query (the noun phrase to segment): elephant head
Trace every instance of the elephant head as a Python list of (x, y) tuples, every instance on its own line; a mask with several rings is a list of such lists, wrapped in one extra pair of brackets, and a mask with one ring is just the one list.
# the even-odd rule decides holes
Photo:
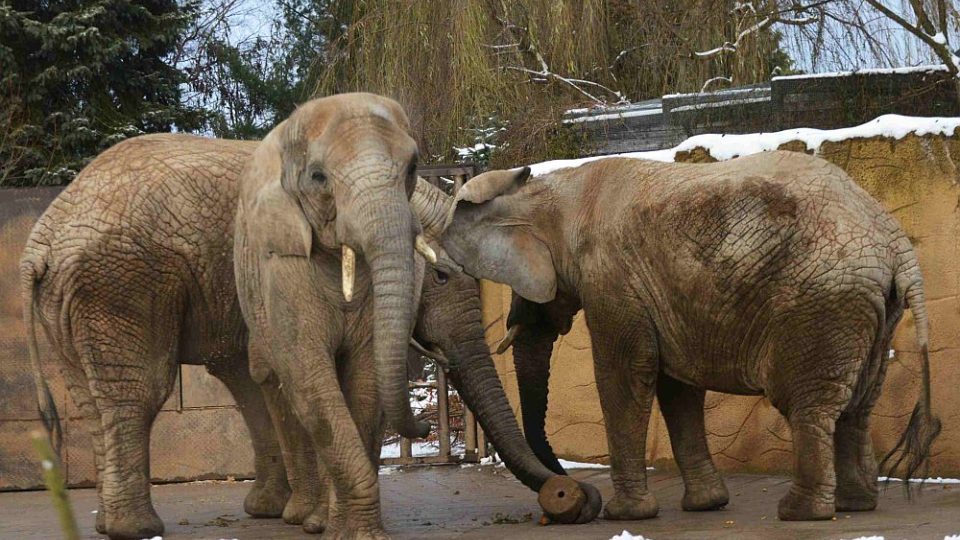
[(272, 256), (312, 257), (320, 253), (342, 259), (342, 288), (345, 301), (352, 301), (357, 253), (364, 257), (370, 269), (374, 312), (374, 346), (378, 392), (386, 419), (402, 436), (425, 437), (430, 425), (416, 421), (410, 409), (406, 378), (407, 346), (419, 297), (415, 248), (432, 261), (436, 257), (420, 236), (420, 226), (410, 210), (409, 197), (416, 185), (417, 145), (410, 135), (407, 117), (396, 101), (370, 94), (342, 94), (310, 101), (299, 108), (267, 136), (249, 163), (244, 178), (259, 177), (259, 182), (244, 182), (242, 200), (253, 201), (247, 211), (254, 222), (271, 224), (250, 233), (251, 241)]
[[(540, 503), (546, 513), (556, 521), (581, 523), (594, 519), (602, 505), (600, 495), (594, 487), (562, 476), (563, 470), (552, 471), (544, 466), (526, 443), (507, 399), (485, 340), (478, 280), (463, 273), (459, 266), (439, 251), (438, 261), (427, 270), (414, 336), (424, 350), (448, 366), (451, 380), (467, 404), (475, 413), (483, 429), (513, 474), (528, 487), (540, 493)], [(421, 179), (411, 199), (411, 204), (422, 224), (428, 241), (436, 242), (443, 230), (453, 199)]]

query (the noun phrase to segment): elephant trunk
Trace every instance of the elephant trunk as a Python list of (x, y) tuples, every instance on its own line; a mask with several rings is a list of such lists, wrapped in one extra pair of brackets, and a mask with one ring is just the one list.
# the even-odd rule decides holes
[(415, 280), (414, 226), (408, 201), (403, 196), (385, 197), (379, 195), (361, 205), (372, 210), (361, 227), (360, 242), (371, 272), (374, 310), (373, 333), (378, 395), (387, 421), (400, 435), (409, 438), (421, 438), (429, 434), (429, 423), (416, 421), (410, 407), (407, 379), (407, 347), (419, 301)]
[(592, 520), (599, 512), (601, 502), (599, 492), (592, 486), (559, 476), (544, 466), (526, 443), (505, 394), (483, 335), (478, 297), (465, 300), (477, 304), (462, 312), (476, 321), (456, 321), (456, 326), (470, 329), (443, 344), (451, 363), (451, 378), (466, 403), (474, 412), (482, 428), (511, 472), (526, 486), (540, 493), (539, 501), (546, 514), (554, 520), (567, 523), (580, 523)]
[(548, 386), (550, 371), (550, 362), (553, 345), (559, 335), (555, 332), (533, 327), (525, 324), (513, 344), (513, 354), (521, 405), (523, 428), (526, 440), (539, 460), (552, 471), (558, 474), (566, 474), (547, 439), (545, 431), (545, 420), (548, 402)]

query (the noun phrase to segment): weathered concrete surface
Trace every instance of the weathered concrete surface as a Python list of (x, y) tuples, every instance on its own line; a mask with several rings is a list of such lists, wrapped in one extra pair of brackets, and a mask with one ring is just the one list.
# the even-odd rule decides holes
[[(579, 526), (539, 526), (535, 496), (501, 468), (432, 467), (380, 476), (386, 530), (396, 539), (443, 538), (564, 538), (607, 539), (625, 529), (652, 539), (847, 539), (880, 534), (889, 539), (943, 539), (946, 534), (960, 534), (960, 486), (927, 486), (913, 505), (905, 500), (899, 485), (894, 485), (883, 494), (878, 511), (837, 515), (837, 521), (815, 522), (781, 522), (776, 519), (776, 502), (789, 488), (788, 478), (742, 474), (727, 477), (732, 499), (727, 509), (718, 512), (690, 513), (679, 510), (683, 483), (675, 473), (653, 473), (652, 489), (660, 499), (660, 517), (646, 521), (622, 522), (599, 521)], [(166, 539), (297, 539), (315, 538), (302, 533), (299, 527), (286, 525), (279, 519), (255, 520), (243, 515), (242, 502), (249, 483), (219, 482), (154, 486), (153, 495), (156, 508), (167, 525)], [(0, 493), (0, 538), (24, 540), (57, 538), (57, 523), (46, 492)], [(74, 507), (80, 519), (85, 539), (101, 538), (93, 532), (95, 497), (94, 490), (71, 490)], [(580, 470), (573, 475), (598, 485), (606, 501), (613, 494), (607, 470)]]
[[(897, 217), (916, 246), (925, 280), (927, 305), (931, 321), (931, 356), (935, 410), (943, 421), (943, 432), (934, 447), (933, 476), (960, 476), (960, 328), (960, 176), (956, 165), (960, 157), (960, 134), (949, 137), (918, 137), (911, 135), (900, 141), (877, 138), (823, 144), (818, 154), (841, 167)], [(546, 430), (557, 454), (571, 459), (606, 462), (608, 455), (604, 427), (595, 386), (589, 335), (582, 317), (578, 316), (572, 330), (555, 344), (549, 390), (550, 399)], [(765, 399), (708, 393), (706, 411), (709, 444), (718, 466), (727, 471), (786, 472), (791, 466), (791, 434), (785, 421)], [(896, 354), (885, 380), (883, 395), (873, 415), (873, 437), (877, 453), (886, 452), (897, 441), (918, 396), (919, 361), (912, 318), (908, 313), (900, 323), (893, 344)], [(508, 289), (488, 282), (484, 287), (484, 305), (489, 343), (494, 344), (503, 336), (510, 298)], [(648, 438), (648, 458), (655, 461), (673, 459), (668, 437), (660, 412), (655, 407)], [(514, 408), (519, 409), (511, 350), (495, 359)], [(677, 158), (686, 161), (714, 161), (702, 148)], [(803, 150), (806, 146), (788, 142), (782, 149)]]

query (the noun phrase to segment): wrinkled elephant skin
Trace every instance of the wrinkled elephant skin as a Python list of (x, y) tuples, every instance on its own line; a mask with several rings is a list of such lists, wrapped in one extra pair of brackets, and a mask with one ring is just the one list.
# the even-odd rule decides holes
[(923, 463), (940, 428), (929, 407), (928, 330), (921, 276), (913, 248), (896, 220), (840, 169), (819, 158), (793, 152), (772, 152), (713, 164), (678, 164), (607, 158), (528, 181), (529, 170), (485, 172), (464, 186), (443, 225), (442, 247), (468, 274), (511, 285), (517, 296), (509, 316), (526, 436), (537, 455), (556, 472), (561, 470), (543, 431), (552, 343), (570, 328), (571, 317), (582, 308), (592, 341), (595, 375), (608, 437), (615, 495), (604, 508), (608, 519), (642, 519), (656, 516), (659, 506), (646, 481), (645, 441), (653, 397), (657, 395), (687, 492), (681, 502), (685, 510), (709, 510), (725, 506), (730, 499), (706, 446), (703, 411), (705, 390), (766, 396), (788, 421), (794, 437), (794, 486), (778, 507), (781, 520), (829, 519), (836, 511), (871, 510), (877, 505), (877, 471), (867, 421), (881, 389), (891, 336), (906, 307), (912, 309), (924, 364), (923, 392), (900, 446), (908, 475)]

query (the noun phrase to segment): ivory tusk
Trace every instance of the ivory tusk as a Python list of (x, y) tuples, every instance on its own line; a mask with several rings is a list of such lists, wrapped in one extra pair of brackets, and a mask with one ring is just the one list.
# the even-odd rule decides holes
[(508, 329), (508, 331), (504, 338), (499, 342), (496, 348), (496, 354), (502, 354), (511, 346), (517, 335), (520, 329), (520, 325), (516, 324)]
[(348, 302), (352, 301), (355, 275), (355, 253), (348, 245), (342, 244), (342, 286), (344, 298)]
[(432, 360), (439, 365), (444, 372), (448, 372), (450, 368), (450, 361), (444, 356), (442, 352), (429, 350), (422, 345), (415, 339), (412, 336), (409, 343), (418, 353)]
[(415, 248), (417, 252), (424, 256), (425, 259), (431, 264), (437, 264), (437, 257), (435, 252), (428, 244), (423, 235), (417, 234), (415, 241)]

